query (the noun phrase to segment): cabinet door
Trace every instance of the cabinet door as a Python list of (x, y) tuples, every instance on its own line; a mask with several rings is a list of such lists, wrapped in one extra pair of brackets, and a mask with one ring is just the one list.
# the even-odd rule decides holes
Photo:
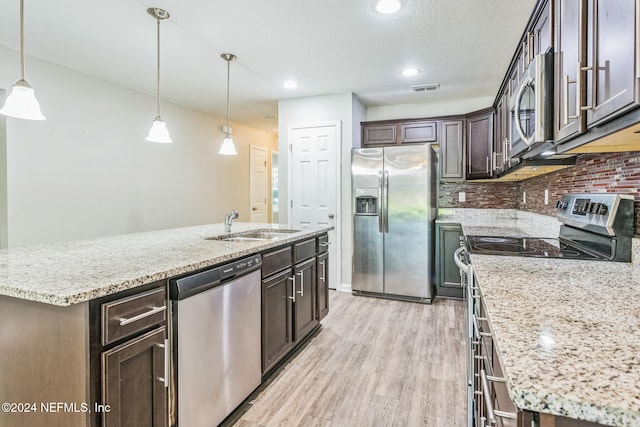
[(366, 125), (366, 124), (362, 126), (362, 146), (364, 147), (368, 146), (389, 145), (396, 144), (396, 124), (372, 125)]
[(316, 291), (317, 287), (316, 278), (316, 260), (315, 257), (296, 265), (294, 269), (294, 286), (295, 294), (293, 310), (294, 326), (294, 334), (293, 338), (294, 342), (300, 341), (319, 323), (316, 314)]
[(534, 25), (531, 36), (531, 43), (533, 43), (532, 54), (532, 59), (536, 54), (545, 53), (551, 49), (551, 34), (552, 30), (551, 26), (550, 1), (548, 1)]
[(320, 321), (329, 313), (329, 287), (328, 274), (329, 270), (328, 263), (328, 252), (325, 252), (317, 257), (317, 267), (318, 271), (317, 282), (317, 310), (318, 320)]
[(400, 144), (411, 143), (425, 143), (437, 141), (437, 121), (426, 121), (424, 122), (414, 122), (400, 123), (399, 127), (400, 131)]
[(110, 410), (103, 412), (104, 427), (163, 427), (167, 425), (167, 389), (165, 385), (165, 349), (165, 326), (157, 329), (102, 353), (102, 383), (103, 403), (110, 406)]
[(635, 27), (636, 15), (635, 6), (636, 0), (618, 0), (614, 1), (594, 0), (588, 0), (588, 23), (587, 62), (589, 81), (586, 94), (587, 120), (587, 127), (596, 125), (637, 104), (637, 83), (635, 66), (636, 60)]
[(464, 179), (464, 164), (463, 141), (463, 120), (457, 120), (455, 121), (444, 121), (441, 123), (440, 152), (440, 157), (441, 179)]
[(554, 122), (554, 140), (559, 141), (583, 132), (585, 123), (585, 116), (581, 111), (578, 104), (578, 97), (583, 100), (585, 87), (584, 80), (578, 82), (579, 64), (584, 62), (584, 56), (583, 41), (586, 36), (586, 19), (582, 18), (586, 11), (586, 0), (556, 0), (555, 44), (556, 52), (554, 68), (556, 91), (555, 89)]
[(471, 117), (467, 119), (467, 151), (467, 161), (466, 180), (474, 179), (491, 178), (492, 174), (493, 140), (494, 140), (493, 131), (493, 111), (489, 113)]
[(263, 374), (273, 366), (288, 352), (292, 345), (292, 303), (294, 282), (291, 269), (287, 269), (281, 273), (266, 279), (262, 280), (262, 368)]
[(436, 224), (436, 246), (437, 250), (436, 261), (436, 291), (437, 295), (451, 297), (462, 298), (463, 294), (459, 270), (453, 259), (455, 250), (460, 247), (459, 238), (462, 234), (461, 226), (457, 224)]

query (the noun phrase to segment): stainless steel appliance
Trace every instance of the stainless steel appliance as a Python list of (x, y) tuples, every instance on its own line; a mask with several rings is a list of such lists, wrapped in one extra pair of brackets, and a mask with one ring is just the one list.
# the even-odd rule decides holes
[(562, 223), (558, 239), (499, 236), (467, 236), (467, 248), (470, 253), (500, 255), (616, 261), (625, 262), (631, 261), (631, 249), (633, 233), (633, 220), (634, 198), (629, 195), (600, 193), (596, 194), (582, 194), (564, 195), (556, 204), (556, 217)]
[(219, 267), (215, 267), (186, 277), (170, 280), (169, 285), (172, 302), (172, 339), (173, 355), (170, 403), (170, 414), (171, 426), (206, 427), (216, 426), (222, 421), (261, 384), (261, 256), (255, 255)]
[(520, 157), (525, 151), (529, 151), (537, 146), (553, 139), (553, 97), (554, 93), (553, 84), (554, 76), (553, 53), (549, 52), (537, 55), (534, 62), (528, 68), (510, 99), (509, 103), (511, 115), (511, 152), (510, 157)]
[(355, 294), (407, 299), (422, 302), (432, 302), (434, 287), (433, 275), (434, 255), (434, 222), (436, 214), (437, 181), (436, 168), (436, 154), (430, 145), (356, 149), (352, 150), (352, 179), (354, 242), (352, 288)]

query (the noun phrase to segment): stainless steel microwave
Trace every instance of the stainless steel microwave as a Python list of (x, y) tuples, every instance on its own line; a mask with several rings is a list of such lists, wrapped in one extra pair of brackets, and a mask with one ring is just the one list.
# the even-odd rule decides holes
[(520, 157), (526, 152), (539, 145), (553, 140), (553, 76), (553, 52), (536, 55), (534, 61), (523, 75), (510, 100), (511, 128), (510, 132), (511, 140), (511, 158)]

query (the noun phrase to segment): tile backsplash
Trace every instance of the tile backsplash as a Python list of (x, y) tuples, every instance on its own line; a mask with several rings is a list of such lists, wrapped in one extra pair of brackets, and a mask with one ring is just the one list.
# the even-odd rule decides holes
[[(596, 192), (623, 193), (631, 194), (635, 199), (634, 234), (640, 235), (640, 152), (626, 152), (622, 153), (580, 154), (574, 167), (515, 183), (509, 182), (444, 182), (440, 184), (439, 208), (483, 208), (518, 209), (551, 216), (555, 215), (555, 202), (561, 194)], [(465, 202), (459, 202), (459, 192), (465, 192)], [(545, 204), (545, 190), (548, 190), (548, 204)], [(522, 196), (526, 192), (526, 202)]]

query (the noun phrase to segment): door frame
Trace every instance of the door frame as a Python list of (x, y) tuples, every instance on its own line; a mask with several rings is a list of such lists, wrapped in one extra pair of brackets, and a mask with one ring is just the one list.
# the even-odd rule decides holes
[(250, 222), (253, 222), (253, 215), (251, 210), (251, 206), (253, 202), (253, 193), (254, 189), (253, 180), (251, 175), (253, 166), (253, 150), (256, 149), (265, 153), (265, 164), (264, 168), (265, 176), (265, 222), (268, 223), (272, 221), (271, 208), (271, 190), (271, 178), (270, 165), (271, 161), (269, 148), (260, 145), (250, 144), (249, 149), (249, 194)]
[(288, 223), (292, 224), (291, 218), (292, 198), (292, 180), (293, 162), (292, 149), (293, 131), (299, 129), (303, 129), (323, 127), (334, 127), (336, 132), (336, 146), (334, 151), (335, 171), (337, 175), (335, 193), (336, 195), (334, 216), (337, 220), (334, 223), (335, 237), (332, 250), (335, 254), (335, 265), (336, 277), (332, 279), (335, 283), (328, 282), (330, 287), (337, 290), (342, 290), (341, 269), (341, 232), (342, 228), (341, 201), (342, 195), (341, 191), (342, 179), (341, 150), (342, 152), (342, 128), (340, 119), (331, 121), (311, 122), (289, 124), (287, 127), (287, 187), (287, 199)]

